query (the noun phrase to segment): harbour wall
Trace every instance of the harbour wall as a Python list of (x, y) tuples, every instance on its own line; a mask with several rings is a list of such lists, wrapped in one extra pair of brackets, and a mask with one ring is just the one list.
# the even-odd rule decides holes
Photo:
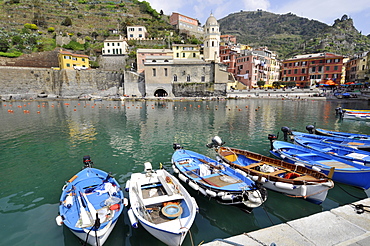
[(123, 72), (95, 70), (55, 70), (50, 68), (14, 67), (0, 67), (0, 95), (6, 99), (11, 96), (14, 99), (25, 99), (34, 98), (41, 94), (53, 95), (56, 97), (76, 97), (85, 94), (104, 96), (124, 94), (124, 81), (137, 87), (137, 77), (131, 73)]
[[(145, 83), (145, 78), (136, 72), (93, 69), (87, 70), (69, 70), (65, 69), (59, 70), (48, 68), (23, 67), (0, 66), (0, 98), (7, 100), (12, 99), (18, 100), (23, 99), (33, 99), (44, 95), (50, 98), (71, 98), (86, 95), (101, 97), (113, 97), (120, 95), (142, 97), (154, 94), (154, 91), (163, 87), (163, 84), (154, 84), (150, 86)], [(226, 96), (226, 84), (209, 83), (197, 84), (181, 84), (175, 85), (171, 83), (166, 85), (166, 89), (178, 97), (199, 96), (199, 97), (210, 96)]]

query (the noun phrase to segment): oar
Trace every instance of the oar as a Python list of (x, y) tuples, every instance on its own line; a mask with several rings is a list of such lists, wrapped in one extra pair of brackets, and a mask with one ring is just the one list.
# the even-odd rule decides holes
[(93, 205), (91, 204), (87, 197), (85, 193), (82, 193), (80, 190), (80, 196), (81, 194), (84, 198), (87, 204), (87, 206), (91, 214), (97, 214), (97, 212)]
[[(80, 217), (82, 221), (82, 227), (90, 226), (92, 223), (91, 217), (87, 211), (86, 210), (86, 205), (82, 200), (81, 195), (78, 195), (76, 191), (76, 194), (80, 209)], [(76, 187), (73, 188), (76, 189)]]

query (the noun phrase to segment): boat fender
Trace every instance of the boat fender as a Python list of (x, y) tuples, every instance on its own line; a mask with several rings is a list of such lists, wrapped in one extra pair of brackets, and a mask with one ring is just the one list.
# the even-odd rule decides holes
[(211, 190), (208, 190), (207, 188), (206, 192), (209, 196), (214, 197), (218, 196), (217, 195), (217, 193)]
[(245, 177), (247, 177), (247, 174), (243, 171), (239, 169), (236, 169), (236, 173), (237, 172), (244, 176)]
[(257, 198), (260, 198), (261, 196), (260, 192), (256, 190), (252, 192), (252, 195)]
[(282, 154), (280, 154), (280, 158), (284, 159), (285, 157), (286, 159), (286, 156)]
[(180, 173), (178, 176), (180, 180), (181, 180), (186, 183), (187, 183), (188, 178), (182, 174)]
[(207, 194), (205, 190), (206, 189), (204, 189), (200, 187), (199, 188), (199, 192), (203, 194), (205, 196), (207, 196)]
[(172, 170), (173, 168), (174, 173), (178, 174), (179, 172), (179, 170), (174, 166), (176, 165), (172, 165)]
[(253, 176), (251, 177), (253, 181), (257, 181), (258, 180), (258, 176)]
[(134, 211), (130, 208), (128, 211), (128, 215), (130, 222), (131, 226), (136, 229), (137, 227), (138, 229), (138, 221), (136, 217), (133, 212)]
[(69, 208), (68, 209), (72, 207), (73, 203), (73, 199), (72, 194), (71, 192), (70, 194), (68, 194), (64, 202), (63, 202), (65, 207)]
[(314, 170), (320, 172), (321, 172), (321, 169), (317, 166), (312, 166), (312, 170)]
[(261, 198), (259, 197), (255, 197), (254, 193), (253, 195), (254, 192), (252, 192), (248, 194), (248, 200), (253, 203), (261, 203)]
[(63, 217), (60, 215), (59, 214), (56, 218), (56, 223), (58, 226), (62, 226), (63, 224)]
[(199, 187), (196, 183), (189, 181), (189, 183), (188, 183), (190, 187), (197, 191), (199, 190)]
[(305, 164), (304, 164), (300, 162), (296, 162), (294, 163), (296, 166), (300, 166), (305, 167)]
[(321, 184), (324, 186), (331, 187), (333, 187), (334, 183), (333, 185), (332, 181), (329, 181)]
[(124, 198), (123, 200), (123, 204), (126, 208), (128, 206), (129, 202), (130, 201), (126, 198)]
[(125, 187), (125, 191), (128, 192), (129, 190), (130, 184), (130, 180), (127, 180)]
[(252, 176), (251, 178), (253, 181), (257, 181), (263, 183), (267, 182), (267, 179), (265, 177), (261, 177), (260, 181), (259, 178), (259, 176)]
[(220, 192), (216, 195), (220, 197), (221, 197), (225, 195), (227, 193), (223, 192)]
[(226, 194), (220, 198), (223, 200), (233, 200), (234, 196), (235, 195), (230, 194)]
[(301, 195), (301, 196), (306, 197), (307, 193), (307, 186), (306, 185), (302, 185), (301, 188), (301, 193), (300, 191)]
[(297, 188), (292, 184), (291, 184), (280, 182), (276, 182), (275, 185), (277, 188), (291, 190)]
[(199, 207), (194, 197), (190, 197), (192, 201), (193, 205), (194, 204), (196, 211), (197, 212), (199, 212)]

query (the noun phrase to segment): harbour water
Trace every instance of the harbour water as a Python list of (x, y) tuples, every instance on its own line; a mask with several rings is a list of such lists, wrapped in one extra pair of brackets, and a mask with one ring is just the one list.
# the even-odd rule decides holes
[[(66, 227), (58, 227), (55, 222), (61, 189), (65, 182), (82, 168), (82, 156), (90, 155), (95, 167), (110, 172), (123, 186), (133, 172), (142, 172), (145, 162), (150, 161), (155, 169), (162, 163), (166, 169), (172, 172), (170, 161), (173, 152), (172, 143), (179, 143), (185, 148), (214, 157), (214, 153), (204, 146), (217, 134), (230, 146), (245, 149), (270, 156), (268, 134), (279, 134), (279, 139), (282, 140), (281, 126), (287, 126), (298, 131), (305, 131), (306, 125), (313, 124), (321, 128), (370, 134), (370, 122), (339, 119), (335, 114), (336, 107), (369, 109), (368, 101), (339, 101), (244, 99), (236, 100), (166, 102), (162, 101), (103, 101), (99, 102), (87, 101), (40, 101), (4, 102), (0, 103), (0, 163), (1, 170), (0, 187), (0, 231), (1, 245), (81, 245), (78, 239)], [(300, 199), (291, 198), (269, 190), (266, 203), (249, 214), (234, 207), (222, 205), (199, 194), (187, 187), (198, 203), (200, 211), (183, 245), (197, 245), (203, 242), (209, 242), (217, 238), (224, 238), (278, 224), (348, 204), (366, 198), (366, 193), (360, 189), (336, 183), (335, 188), (329, 191), (328, 198), (319, 206)], [(140, 227), (132, 229), (125, 212), (121, 217), (105, 245), (164, 245)]]

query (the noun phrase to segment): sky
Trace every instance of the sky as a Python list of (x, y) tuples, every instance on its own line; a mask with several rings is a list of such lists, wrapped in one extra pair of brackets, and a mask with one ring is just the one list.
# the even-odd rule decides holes
[(370, 0), (185, 0), (146, 0), (155, 9), (159, 12), (163, 10), (164, 14), (169, 15), (173, 12), (175, 12), (197, 19), (204, 25), (211, 12), (218, 20), (232, 13), (243, 11), (255, 11), (259, 9), (277, 14), (285, 14), (290, 12), (298, 16), (320, 21), (329, 25), (333, 25), (334, 21), (341, 18), (344, 14), (353, 19), (354, 27), (364, 35), (370, 34)]

